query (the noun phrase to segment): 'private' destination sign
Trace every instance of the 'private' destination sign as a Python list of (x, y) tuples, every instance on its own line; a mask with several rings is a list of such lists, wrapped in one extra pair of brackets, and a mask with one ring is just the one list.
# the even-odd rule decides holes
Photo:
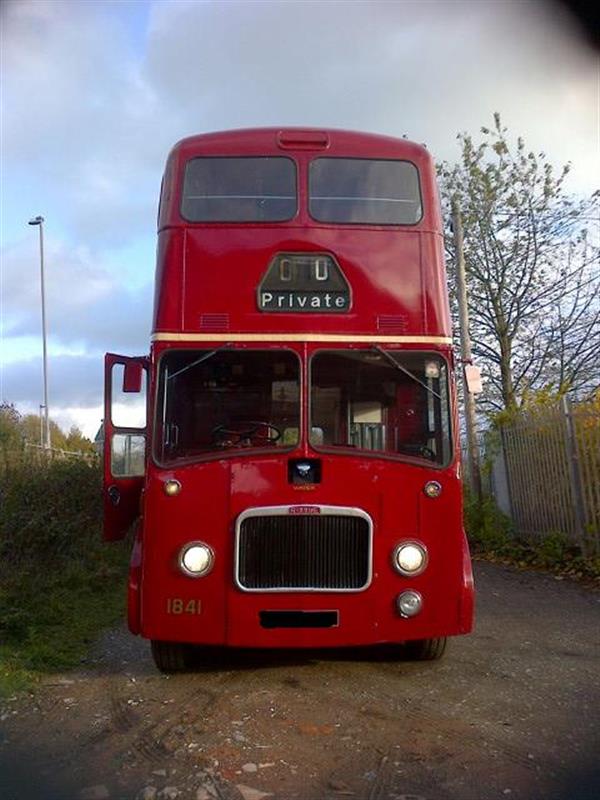
[(280, 253), (273, 258), (258, 289), (257, 299), (259, 311), (270, 312), (344, 313), (350, 309), (351, 301), (350, 288), (338, 264), (331, 255), (319, 253)]
[(348, 310), (349, 293), (338, 293), (328, 292), (324, 293), (316, 292), (309, 293), (291, 290), (274, 292), (262, 291), (260, 297), (259, 306), (262, 311), (313, 311), (338, 312)]

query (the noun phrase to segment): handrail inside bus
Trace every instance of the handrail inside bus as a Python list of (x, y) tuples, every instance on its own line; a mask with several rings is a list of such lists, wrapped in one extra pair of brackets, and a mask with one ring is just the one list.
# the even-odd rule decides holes
[(190, 369), (199, 364), (211, 358), (218, 352), (224, 349), (228, 348), (232, 346), (232, 342), (228, 342), (220, 347), (205, 354), (190, 364), (185, 366), (176, 372), (172, 374), (167, 376), (167, 380), (171, 380), (175, 377)]

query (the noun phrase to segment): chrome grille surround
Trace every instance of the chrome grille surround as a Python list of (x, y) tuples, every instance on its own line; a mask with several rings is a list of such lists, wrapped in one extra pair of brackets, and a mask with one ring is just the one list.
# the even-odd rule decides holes
[[(337, 592), (344, 593), (365, 591), (370, 585), (372, 580), (373, 546), (373, 522), (369, 514), (361, 509), (353, 507), (303, 504), (258, 507), (248, 509), (239, 515), (235, 525), (234, 580), (237, 587), (244, 592)], [(244, 585), (240, 577), (240, 569), (243, 560), (241, 550), (243, 535), (243, 525), (246, 520), (253, 518), (277, 518), (288, 519), (306, 516), (323, 519), (330, 517), (342, 518), (347, 517), (358, 518), (364, 521), (367, 526), (365, 561), (366, 578), (364, 584), (350, 587), (330, 586), (250, 586)], [(286, 531), (282, 530), (280, 536), (285, 537)], [(312, 509), (307, 512), (301, 509)]]

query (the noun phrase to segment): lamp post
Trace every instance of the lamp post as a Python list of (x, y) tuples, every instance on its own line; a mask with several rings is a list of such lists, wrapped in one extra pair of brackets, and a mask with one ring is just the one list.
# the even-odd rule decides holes
[(28, 224), (39, 227), (40, 260), (41, 280), (41, 299), (42, 321), (43, 357), (44, 410), (44, 435), (43, 448), (49, 451), (51, 447), (48, 400), (47, 361), (47, 345), (46, 322), (45, 299), (44, 262), (44, 252), (43, 229), (44, 218), (40, 215), (30, 220)]
[(43, 413), (44, 405), (40, 403), (39, 408), (40, 430), (40, 447), (43, 448), (44, 446), (44, 426)]

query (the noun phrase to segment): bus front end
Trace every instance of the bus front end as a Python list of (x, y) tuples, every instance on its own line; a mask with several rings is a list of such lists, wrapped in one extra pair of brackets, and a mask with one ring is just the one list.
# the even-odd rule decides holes
[(468, 550), (461, 524), (461, 488), (453, 446), (448, 353), (385, 347), (304, 345), (216, 345), (201, 349), (171, 345), (158, 349), (154, 447), (155, 465), (150, 471), (144, 495), (143, 552), (138, 631), (151, 640), (239, 647), (332, 647), (431, 640), (468, 632), (472, 623), (473, 588)]

